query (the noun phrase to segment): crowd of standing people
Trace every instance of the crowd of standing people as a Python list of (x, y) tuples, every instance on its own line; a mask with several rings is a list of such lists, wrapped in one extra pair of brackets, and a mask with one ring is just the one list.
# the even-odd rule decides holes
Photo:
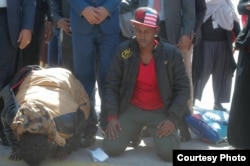
[[(81, 84), (80, 89), (83, 96), (87, 95), (87, 101), (88, 107), (81, 116), (86, 122), (81, 129), (85, 131), (79, 136), (81, 147), (88, 147), (94, 143), (99, 123), (104, 136), (103, 145), (103, 150), (111, 156), (120, 155), (132, 141), (139, 142), (146, 129), (154, 139), (156, 154), (165, 161), (172, 161), (173, 149), (180, 149), (180, 141), (190, 141), (191, 135), (188, 126), (185, 121), (185, 116), (193, 113), (193, 108), (196, 99), (201, 100), (202, 93), (209, 78), (212, 74), (214, 98), (213, 110), (227, 111), (222, 104), (230, 101), (232, 78), (237, 67), (233, 55), (235, 37), (240, 33), (241, 29), (236, 10), (231, 0), (97, 0), (18, 0), (12, 1), (0, 0), (0, 109), (2, 122), (8, 121), (8, 131), (12, 129), (14, 135), (22, 138), (6, 114), (8, 98), (4, 97), (6, 93), (13, 97), (26, 86), (21, 83), (19, 91), (6, 90), (18, 71), (27, 66), (39, 66), (42, 54), (46, 54), (47, 58), (43, 59), (46, 68), (60, 67), (67, 69), (59, 72), (71, 73), (67, 79), (74, 79), (78, 81), (64, 84)], [(25, 96), (25, 100), (19, 101), (16, 107), (12, 108), (15, 113), (10, 116), (13, 121), (26, 110), (33, 112), (36, 108), (40, 111), (48, 108), (38, 103)], [(122, 27), (119, 18), (129, 12), (133, 12), (133, 17), (127, 19), (132, 28), (130, 37), (124, 35), (121, 31)], [(237, 69), (236, 90), (233, 103), (238, 103), (241, 86), (246, 85), (245, 81), (237, 80), (242, 73)], [(0, 122), (0, 139), (2, 144), (8, 146), (13, 145), (6, 135), (6, 126)], [(248, 16), (248, 0), (240, 0), (238, 7), (240, 13)], [(10, 159), (19, 160), (28, 155), (21, 157), (15, 143)], [(97, 115), (95, 108), (97, 88), (101, 103), (100, 115)], [(243, 49), (239, 63), (242, 68), (248, 61), (242, 59), (249, 49)], [(57, 116), (51, 116), (58, 128), (68, 128), (58, 123)], [(23, 79), (28, 86), (33, 80), (26, 80), (29, 75), (25, 75)], [(83, 103), (73, 97), (80, 109)], [(80, 123), (72, 119), (64, 123)], [(41, 157), (38, 162), (29, 161), (26, 163), (40, 164)], [(67, 142), (61, 145), (57, 139), (56, 144), (63, 147)], [(64, 159), (66, 154), (60, 154), (59, 158)], [(75, 110), (74, 114), (78, 115), (79, 110)], [(40, 77), (49, 77), (49, 73)], [(232, 110), (239, 107), (234, 104)], [(32, 129), (24, 132), (32, 133)], [(232, 118), (231, 121), (238, 121)], [(45, 86), (40, 84), (36, 86)]]

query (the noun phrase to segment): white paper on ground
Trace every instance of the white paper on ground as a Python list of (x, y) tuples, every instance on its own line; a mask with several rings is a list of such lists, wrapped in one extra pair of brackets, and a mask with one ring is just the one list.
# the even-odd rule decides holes
[(91, 156), (94, 162), (103, 162), (107, 160), (109, 156), (100, 148), (98, 148), (94, 150), (88, 149), (86, 149), (87, 153)]

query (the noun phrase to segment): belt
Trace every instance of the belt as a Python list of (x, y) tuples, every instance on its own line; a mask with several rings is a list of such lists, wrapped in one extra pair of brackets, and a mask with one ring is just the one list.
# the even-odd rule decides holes
[(3, 13), (7, 11), (7, 8), (5, 7), (0, 7), (0, 13)]

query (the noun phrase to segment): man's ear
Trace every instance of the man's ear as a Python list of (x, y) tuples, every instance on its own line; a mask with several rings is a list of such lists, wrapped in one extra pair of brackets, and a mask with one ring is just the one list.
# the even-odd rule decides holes
[(155, 35), (158, 35), (160, 31), (160, 27), (156, 27), (155, 30)]

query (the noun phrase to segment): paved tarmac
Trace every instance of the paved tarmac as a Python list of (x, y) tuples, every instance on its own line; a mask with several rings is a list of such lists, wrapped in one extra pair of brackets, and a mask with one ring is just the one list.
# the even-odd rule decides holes
[[(64, 161), (59, 161), (49, 160), (44, 162), (41, 166), (84, 166), (82, 165), (89, 166), (172, 166), (172, 162), (166, 162), (162, 161), (158, 158), (154, 152), (154, 148), (153, 143), (150, 137), (143, 139), (139, 147), (135, 148), (128, 147), (125, 153), (119, 157), (109, 158), (103, 163), (97, 163), (93, 162), (92, 158), (87, 154), (85, 149), (83, 147), (77, 151), (73, 153)], [(191, 141), (181, 144), (181, 149), (201, 150), (206, 149), (210, 150), (219, 149), (231, 149), (232, 147), (226, 143), (217, 145), (213, 144), (204, 143), (199, 140), (193, 135), (193, 139)], [(0, 145), (0, 166), (27, 166), (23, 161), (11, 161), (7, 159), (10, 153), (10, 148), (6, 147)], [(101, 137), (97, 136), (97, 140), (95, 144), (89, 148), (94, 149), (101, 147)]]
[[(59, 161), (49, 160), (44, 162), (41, 166), (99, 166), (170, 166), (174, 165), (170, 162), (166, 162), (162, 161), (158, 158), (154, 152), (154, 148), (152, 140), (149, 136), (148, 138), (144, 138), (140, 144), (140, 146), (134, 149), (130, 147), (128, 147), (125, 153), (121, 156), (112, 158), (110, 156), (104, 163), (95, 163), (91, 157), (87, 154), (85, 148), (82, 148), (77, 151), (73, 153), (64, 161)], [(200, 141), (193, 134), (193, 138), (191, 141), (181, 144), (181, 149), (201, 150), (206, 149), (210, 150), (219, 149), (231, 149), (232, 147), (227, 144), (220, 144), (218, 145), (205, 143)], [(23, 161), (11, 161), (7, 159), (10, 153), (10, 147), (5, 147), (0, 145), (0, 166), (27, 166)], [(101, 142), (102, 138), (100, 136), (96, 136), (97, 140), (95, 144), (89, 148), (94, 149), (101, 147)]]

